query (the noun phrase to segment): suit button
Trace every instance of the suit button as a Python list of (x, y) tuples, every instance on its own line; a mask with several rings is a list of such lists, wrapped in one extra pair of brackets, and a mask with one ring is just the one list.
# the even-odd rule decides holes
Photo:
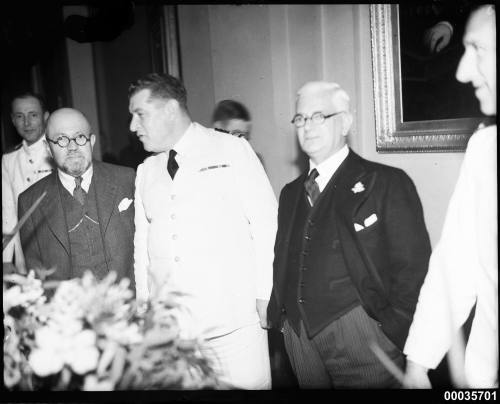
[(302, 271), (307, 271), (308, 268), (304, 266), (302, 267), (301, 268)]
[(300, 253), (304, 256), (306, 256), (310, 253), (307, 251), (303, 251)]
[(171, 214), (171, 216), (170, 216), (172, 220), (175, 220), (176, 219), (176, 215), (175, 214)]
[(27, 181), (30, 182), (31, 182), (31, 180), (28, 176)]
[(300, 304), (304, 304), (305, 302), (305, 300), (303, 299), (299, 299), (298, 302)]
[(308, 223), (310, 226), (314, 226), (314, 221), (310, 219), (308, 219)]
[(300, 282), (299, 285), (300, 287), (304, 287), (305, 285), (305, 283), (304, 282)]
[(172, 235), (172, 240), (175, 240), (179, 237), (175, 234)]
[(304, 239), (308, 241), (312, 238), (311, 237), (307, 235), (303, 238), (306, 238)]
[(282, 314), (283, 313), (287, 312), (286, 311), (284, 307), (281, 309)]
[(173, 194), (170, 196), (171, 200), (174, 200), (176, 196), (177, 195)]
[(29, 159), (29, 163), (33, 164), (35, 162), (31, 159)]
[(174, 259), (175, 262), (179, 262), (180, 261), (180, 257), (176, 256)]

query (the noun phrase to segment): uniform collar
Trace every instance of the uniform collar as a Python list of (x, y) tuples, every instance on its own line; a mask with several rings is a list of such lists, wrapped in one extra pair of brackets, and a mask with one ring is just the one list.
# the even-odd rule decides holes
[(38, 140), (34, 143), (30, 145), (23, 139), (22, 143), (22, 147), (25, 152), (29, 155), (34, 152), (36, 152), (43, 148), (47, 148), (46, 147), (45, 135), (42, 135), (39, 140)]
[[(184, 133), (174, 146), (172, 147), (177, 153), (176, 157), (176, 161), (181, 165), (184, 158), (185, 159), (187, 155), (189, 155), (193, 149), (195, 149), (198, 143), (196, 140), (196, 130), (197, 124), (192, 121)], [(168, 150), (167, 153), (168, 156)]]

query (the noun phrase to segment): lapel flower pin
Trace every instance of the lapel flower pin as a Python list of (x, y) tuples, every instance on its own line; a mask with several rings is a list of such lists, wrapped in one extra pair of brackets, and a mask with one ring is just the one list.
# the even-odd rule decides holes
[(123, 198), (119, 204), (118, 207), (119, 212), (121, 212), (127, 209), (133, 201), (133, 199), (125, 198)]
[(357, 182), (351, 190), (352, 190), (352, 192), (356, 194), (357, 193), (362, 192), (366, 189), (365, 188), (362, 182)]

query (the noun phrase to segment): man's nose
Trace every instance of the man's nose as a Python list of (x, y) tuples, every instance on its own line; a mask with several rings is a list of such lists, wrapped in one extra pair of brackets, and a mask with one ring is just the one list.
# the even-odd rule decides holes
[(306, 132), (310, 131), (310, 130), (312, 127), (312, 120), (310, 118), (306, 118), (304, 124), (304, 129)]
[(137, 131), (136, 128), (136, 118), (134, 117), (133, 116), (130, 122), (129, 129), (131, 132), (135, 132)]
[(78, 149), (79, 146), (77, 145), (75, 140), (74, 139), (70, 139), (68, 146), (67, 145), (68, 150), (74, 150)]
[(459, 82), (466, 83), (470, 81), (471, 81), (471, 66), (472, 62), (471, 58), (466, 54), (468, 53), (464, 53), (459, 62), (455, 77)]

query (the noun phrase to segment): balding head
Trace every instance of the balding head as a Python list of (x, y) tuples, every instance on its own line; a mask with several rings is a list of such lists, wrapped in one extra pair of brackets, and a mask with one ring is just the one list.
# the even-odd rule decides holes
[(91, 132), (91, 128), (88, 120), (83, 113), (75, 109), (71, 108), (62, 108), (53, 112), (49, 117), (47, 124), (47, 134), (50, 136), (62, 128), (69, 126), (72, 127), (79, 127), (83, 132), (87, 133)]
[(50, 150), (55, 162), (59, 169), (66, 173), (75, 177), (80, 176), (89, 168), (92, 162), (92, 152), (95, 141), (95, 136), (91, 132), (91, 127), (85, 115), (76, 109), (68, 108), (64, 108), (54, 111), (50, 116), (47, 123), (47, 138)]
[(305, 83), (297, 93), (296, 108), (296, 114), (294, 118), (294, 122), (297, 128), (297, 135), (302, 149), (315, 164), (320, 164), (344, 147), (347, 135), (352, 123), (352, 117), (349, 111), (349, 96), (338, 84), (319, 81)]

